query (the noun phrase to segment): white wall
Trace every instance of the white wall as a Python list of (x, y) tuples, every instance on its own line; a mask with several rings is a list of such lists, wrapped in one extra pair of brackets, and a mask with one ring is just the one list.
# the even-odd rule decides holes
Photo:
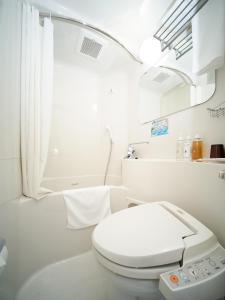
[[(97, 150), (101, 142), (99, 138), (101, 130), (98, 112), (94, 109), (99, 107), (99, 100), (100, 96), (99, 85), (99, 78), (97, 74), (77, 66), (60, 63), (55, 62), (54, 90), (53, 111), (49, 151), (49, 155), (46, 169), (45, 176), (50, 177), (59, 177), (72, 176), (77, 174), (82, 175), (94, 173), (98, 171), (99, 152)], [(59, 154), (55, 155), (53, 149), (57, 149)]]
[[(128, 78), (127, 73), (123, 69), (117, 68), (112, 68), (106, 73), (101, 77), (101, 99), (100, 103), (102, 127), (108, 126), (111, 128), (113, 143), (112, 159), (109, 168), (109, 174), (119, 176), (121, 176), (121, 159), (126, 155), (128, 134), (128, 118), (127, 109), (129, 104), (128, 91)], [(108, 154), (108, 145), (102, 149), (102, 157), (103, 161), (106, 161)]]
[[(20, 43), (18, 35), (19, 35), (19, 29), (17, 32), (17, 23), (15, 18), (18, 17), (15, 9), (11, 3), (7, 3), (7, 1), (0, 1), (1, 8), (0, 13), (0, 37), (2, 41), (0, 51), (0, 63), (1, 67), (0, 76), (0, 135), (1, 139), (0, 146), (0, 205), (8, 202), (6, 201), (12, 200), (21, 194), (20, 185), (20, 109), (19, 86), (19, 51)], [(8, 13), (10, 9), (12, 13)]]
[(11, 299), (14, 293), (15, 281), (16, 251), (17, 234), (16, 217), (16, 212), (14, 204), (16, 198), (18, 198), (21, 194), (20, 158), (20, 110), (19, 87), (19, 53), (20, 45), (19, 36), (18, 17), (14, 3), (11, 1), (0, 1), (0, 39), (1, 41), (0, 54), (0, 135), (1, 139), (0, 144), (0, 237), (5, 237), (9, 253), (9, 261), (0, 281), (0, 299), (5, 300)]
[[(108, 71), (103, 74), (75, 64), (68, 64), (55, 61), (54, 90), (53, 116), (48, 160), (45, 173), (45, 177), (77, 177), (78, 181), (84, 176), (88, 176), (93, 178), (97, 176), (101, 181), (97, 184), (102, 184), (109, 151), (109, 137), (105, 129), (106, 125), (111, 127), (114, 144), (113, 145), (112, 158), (109, 169), (110, 183), (119, 184), (121, 180), (121, 164), (120, 159), (124, 156), (127, 143), (127, 78), (125, 73), (117, 69)], [(58, 153), (54, 154), (54, 149), (57, 149)]]

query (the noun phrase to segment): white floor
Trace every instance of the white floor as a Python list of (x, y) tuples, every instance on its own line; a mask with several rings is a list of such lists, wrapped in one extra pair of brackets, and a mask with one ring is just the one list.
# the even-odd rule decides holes
[[(134, 296), (125, 295), (123, 291), (114, 288), (114, 286), (105, 277), (94, 256), (91, 251), (48, 266), (35, 274), (26, 282), (17, 295), (16, 300), (141, 300), (141, 298)], [(142, 299), (157, 300), (165, 299), (161, 296), (152, 294), (152, 296)]]

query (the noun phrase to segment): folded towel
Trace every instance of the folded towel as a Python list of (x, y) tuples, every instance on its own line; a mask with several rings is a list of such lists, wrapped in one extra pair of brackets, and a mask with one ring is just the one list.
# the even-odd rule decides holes
[(225, 38), (225, 0), (209, 0), (206, 4), (196, 15), (192, 20), (192, 27), (193, 49), (193, 73), (199, 75), (200, 75), (210, 70), (216, 69), (220, 67), (224, 64)]
[(88, 227), (96, 224), (104, 218), (111, 214), (110, 201), (110, 186), (98, 186), (96, 187), (84, 188), (80, 189), (70, 190), (63, 191), (63, 194), (67, 210), (67, 219), (68, 223), (67, 227), (73, 229), (78, 229)]

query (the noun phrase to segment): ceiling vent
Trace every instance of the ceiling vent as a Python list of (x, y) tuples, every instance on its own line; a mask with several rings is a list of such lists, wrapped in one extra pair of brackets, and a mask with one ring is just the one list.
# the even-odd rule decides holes
[(158, 83), (161, 83), (168, 79), (170, 76), (168, 73), (160, 72), (156, 77), (152, 79), (154, 81)]
[(88, 55), (96, 59), (98, 57), (103, 46), (103, 45), (99, 43), (92, 39), (90, 39), (86, 37), (84, 37), (81, 47), (80, 52), (84, 54)]
[(86, 30), (82, 30), (80, 36), (78, 43), (77, 51), (82, 54), (90, 57), (94, 59), (98, 59), (100, 57), (104, 47), (105, 46), (107, 42), (104, 39), (97, 35), (92, 32)]

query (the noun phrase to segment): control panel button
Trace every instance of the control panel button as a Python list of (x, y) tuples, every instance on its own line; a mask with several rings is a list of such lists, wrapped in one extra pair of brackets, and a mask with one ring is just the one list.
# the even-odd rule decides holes
[(195, 277), (197, 276), (197, 270), (196, 270), (192, 268), (190, 268), (189, 271), (190, 274)]
[(179, 279), (177, 275), (173, 274), (171, 275), (170, 276), (170, 281), (175, 284), (179, 283)]
[(209, 261), (208, 259), (210, 265), (214, 267), (216, 266), (216, 262), (210, 258), (209, 257)]
[[(159, 287), (166, 299), (199, 299), (198, 296), (201, 295), (200, 299), (206, 299), (210, 300), (215, 299), (224, 299), (224, 288), (225, 264), (225, 249), (218, 247), (208, 255), (205, 256), (195, 261), (193, 260), (179, 268), (170, 271), (160, 275), (160, 282)], [(209, 285), (209, 281), (211, 281), (211, 285)], [(216, 290), (216, 298), (215, 295), (215, 288)]]

